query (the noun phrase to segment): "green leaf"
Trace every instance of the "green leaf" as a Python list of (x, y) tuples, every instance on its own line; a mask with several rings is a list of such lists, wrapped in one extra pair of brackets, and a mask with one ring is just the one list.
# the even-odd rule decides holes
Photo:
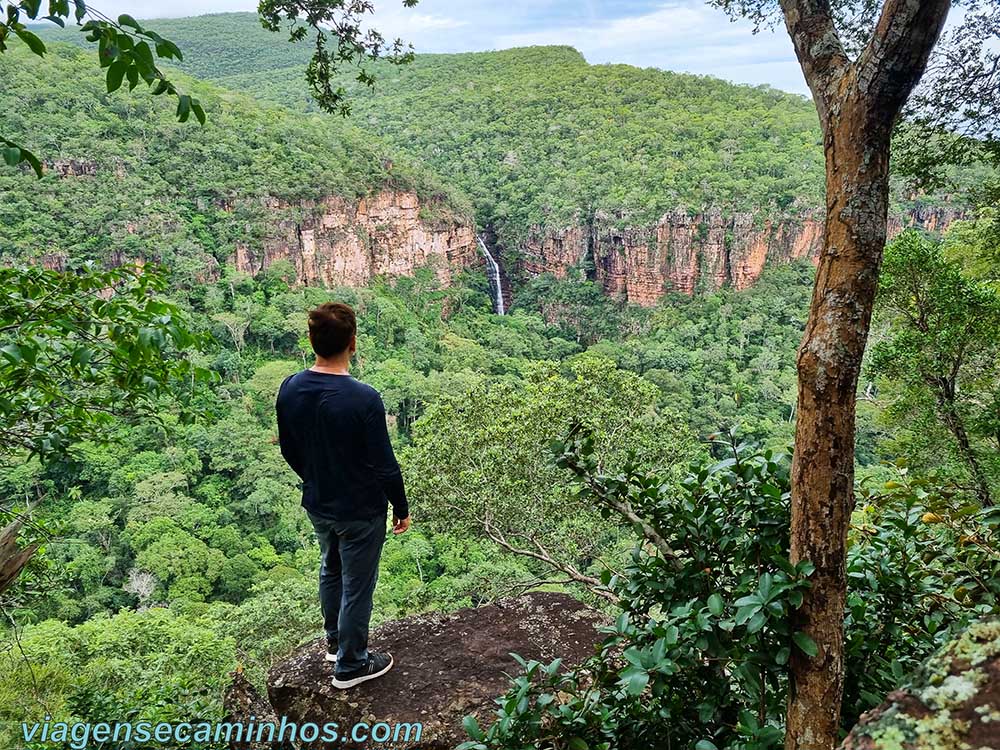
[(121, 14), (118, 18), (118, 24), (121, 26), (126, 26), (131, 28), (138, 32), (142, 33), (142, 28), (132, 16), (128, 14)]
[(206, 116), (204, 110), (200, 104), (195, 99), (191, 106), (192, 111), (194, 114), (200, 125), (204, 126), (206, 122)]
[(707, 602), (710, 612), (714, 615), (718, 616), (722, 615), (725, 609), (725, 604), (722, 598), (719, 594), (715, 593), (710, 596)]
[(589, 746), (587, 742), (583, 739), (577, 736), (571, 737), (568, 742), (568, 746), (569, 750), (589, 750)]
[(39, 56), (43, 56), (46, 51), (45, 45), (40, 38), (33, 33), (23, 28), (14, 28), (15, 33), (21, 40), (25, 42), (32, 52)]
[(9, 166), (16, 166), (22, 161), (21, 153), (22, 153), (20, 148), (16, 146), (8, 146), (2, 150), (4, 162)]
[(12, 364), (18, 364), (23, 360), (23, 356), (20, 347), (14, 343), (3, 346), (0, 350), (0, 354)]
[(21, 160), (26, 162), (31, 166), (37, 177), (41, 178), (43, 174), (42, 165), (36, 156), (32, 153), (22, 148), (20, 149), (21, 155)]
[(468, 715), (464, 717), (462, 724), (468, 735), (477, 741), (482, 741), (486, 736), (480, 727), (476, 718), (472, 715)]
[(695, 750), (718, 750), (717, 746), (714, 743), (707, 739), (703, 739), (698, 741), (695, 745)]
[(178, 105), (176, 114), (180, 122), (186, 122), (189, 117), (191, 110), (191, 97), (188, 95), (180, 95), (178, 99)]
[(649, 675), (645, 670), (630, 668), (623, 673), (621, 681), (624, 685), (628, 694), (634, 697), (640, 695), (646, 687), (649, 681)]
[(108, 93), (114, 92), (121, 87), (124, 76), (129, 67), (128, 63), (123, 59), (119, 58), (108, 67), (106, 78), (107, 89)]
[(135, 45), (133, 52), (137, 64), (144, 77), (148, 75), (151, 80), (155, 73), (156, 66), (152, 51), (147, 43), (143, 41)]
[(815, 657), (818, 653), (818, 648), (816, 644), (809, 635), (801, 631), (797, 631), (792, 636), (795, 644), (805, 653), (811, 657)]

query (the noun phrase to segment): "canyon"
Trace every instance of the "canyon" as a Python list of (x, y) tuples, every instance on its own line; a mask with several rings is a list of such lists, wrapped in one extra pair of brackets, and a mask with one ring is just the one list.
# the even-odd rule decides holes
[[(694, 214), (680, 210), (664, 215), (654, 227), (621, 227), (610, 215), (597, 213), (592, 221), (557, 230), (536, 228), (520, 250), (519, 268), (527, 277), (549, 272), (562, 279), (574, 267), (595, 280), (606, 293), (637, 305), (652, 306), (666, 293), (693, 294), (729, 286), (738, 290), (749, 288), (757, 280), (767, 265), (785, 263), (804, 258), (816, 262), (822, 245), (824, 221), (819, 211), (807, 211), (775, 221), (751, 213), (739, 212), (727, 215), (716, 209)], [(939, 232), (964, 214), (955, 208), (916, 208), (890, 217), (889, 238), (910, 226)]]
[[(745, 212), (726, 214), (716, 208), (693, 214), (680, 210), (665, 214), (655, 226), (629, 227), (600, 212), (589, 221), (558, 229), (535, 227), (520, 248), (499, 247), (490, 231), (482, 235), (493, 248), (480, 245), (472, 219), (429, 210), (413, 192), (384, 190), (354, 201), (338, 196), (291, 204), (269, 199), (265, 207), (271, 216), (266, 236), (256, 243), (240, 242), (228, 262), (241, 272), (253, 276), (281, 259), (292, 263), (298, 285), (362, 287), (378, 277), (412, 276), (418, 268), (429, 267), (445, 287), (463, 267), (482, 269), (493, 280), (499, 270), (502, 294), (493, 301), (498, 312), (511, 306), (513, 281), (548, 273), (563, 279), (574, 269), (599, 284), (608, 295), (642, 306), (652, 306), (666, 293), (690, 295), (727, 286), (739, 290), (751, 287), (768, 265), (807, 259), (816, 263), (823, 239), (823, 218), (817, 210), (807, 210), (776, 220)], [(923, 207), (896, 214), (890, 218), (890, 237), (911, 226), (938, 232), (963, 215), (955, 208)]]

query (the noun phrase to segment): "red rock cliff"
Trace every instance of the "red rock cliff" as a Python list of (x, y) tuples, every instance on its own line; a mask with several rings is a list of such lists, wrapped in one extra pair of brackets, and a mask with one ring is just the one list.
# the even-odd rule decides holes
[[(797, 217), (775, 222), (745, 212), (726, 216), (716, 209), (692, 215), (684, 211), (668, 212), (654, 227), (620, 228), (606, 215), (597, 214), (591, 227), (575, 226), (558, 230), (537, 230), (523, 246), (521, 269), (530, 276), (548, 271), (561, 278), (568, 268), (581, 265), (592, 251), (595, 279), (609, 293), (640, 305), (652, 305), (667, 291), (690, 295), (700, 289), (713, 290), (727, 284), (742, 290), (754, 284), (767, 264), (784, 263), (801, 258), (817, 259), (823, 236), (823, 217), (817, 212), (806, 212)], [(929, 230), (940, 230), (962, 215), (953, 209), (928, 208), (889, 218), (890, 238), (908, 226), (919, 226)]]
[(421, 204), (417, 194), (387, 190), (353, 201), (336, 196), (291, 205), (273, 200), (266, 203), (266, 209), (275, 217), (267, 234), (256, 247), (241, 242), (229, 261), (241, 272), (254, 275), (278, 260), (287, 259), (295, 267), (298, 283), (316, 286), (364, 286), (377, 276), (384, 275), (394, 277), (412, 275), (416, 267), (431, 266), (443, 284), (449, 283), (456, 269), (482, 263), (477, 248), (473, 224), (467, 220), (433, 220), (421, 217)]

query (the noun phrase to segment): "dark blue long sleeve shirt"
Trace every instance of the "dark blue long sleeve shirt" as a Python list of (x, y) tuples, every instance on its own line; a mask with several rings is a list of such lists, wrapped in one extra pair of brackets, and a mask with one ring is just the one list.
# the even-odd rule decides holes
[(382, 399), (376, 390), (348, 375), (338, 375), (304, 370), (285, 379), (280, 387), (276, 403), (279, 442), (282, 455), (302, 481), (302, 504), (311, 514), (339, 521), (366, 519), (385, 513), (390, 502), (396, 517), (405, 518), (409, 513), (402, 476), (389, 439)]

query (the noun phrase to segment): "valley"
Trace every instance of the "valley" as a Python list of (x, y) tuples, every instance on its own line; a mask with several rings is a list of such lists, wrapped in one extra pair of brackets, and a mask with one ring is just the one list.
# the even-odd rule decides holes
[[(472, 750), (678, 747), (690, 750), (776, 750), (782, 746), (792, 671), (819, 650), (797, 618), (818, 566), (792, 555), (793, 448), (803, 396), (799, 350), (814, 301), (841, 301), (816, 270), (824, 255), (824, 142), (814, 104), (796, 94), (652, 68), (592, 64), (575, 48), (557, 45), (417, 56), (408, 65), (371, 64), (372, 88), (347, 64), (336, 79), (352, 107), (348, 117), (320, 111), (304, 82), (311, 48), (265, 30), (254, 12), (141, 21), (181, 47), (184, 58), (157, 62), (205, 108), (206, 123), (178, 122), (176, 100), (126, 85), (109, 94), (107, 72), (77, 28), (34, 27), (47, 47), (43, 57), (17, 38), (0, 51), (1, 136), (36, 152), (46, 169), (0, 164), (0, 528), (16, 528), (0, 551), (31, 558), (0, 599), (0, 746), (12, 746), (23, 717), (93, 722), (128, 716), (170, 723), (222, 720), (234, 683), (250, 706), (294, 705), (304, 718), (325, 713), (336, 698), (327, 676), (316, 591), (320, 554), (298, 481), (279, 451), (274, 398), (283, 380), (313, 363), (307, 312), (328, 301), (347, 302), (357, 313), (357, 350), (349, 372), (379, 392), (412, 510), (413, 529), (384, 541), (372, 624), (421, 669), (392, 675), (409, 691), (443, 673), (433, 661), (402, 649), (433, 623), (435, 642), (465, 644), (446, 672), (470, 677), (465, 703), (443, 688), (427, 704), (449, 713), (448, 737), (469, 734)], [(884, 266), (854, 277), (878, 284), (871, 327), (861, 304), (847, 317), (866, 338), (850, 419), (853, 505), (845, 511), (844, 732), (975, 619), (997, 616), (1000, 590), (1000, 319), (1000, 170), (984, 151), (946, 165), (937, 184), (922, 186), (900, 168), (892, 174)], [(493, 606), (525, 625), (520, 641), (549, 660), (511, 684), (507, 642), (466, 633)], [(516, 743), (461, 720), (466, 709), (488, 722), (509, 682), (510, 726), (557, 733)], [(566, 611), (574, 671), (560, 672), (545, 624)], [(613, 627), (597, 637), (589, 620)], [(485, 668), (465, 669), (479, 651)]]

